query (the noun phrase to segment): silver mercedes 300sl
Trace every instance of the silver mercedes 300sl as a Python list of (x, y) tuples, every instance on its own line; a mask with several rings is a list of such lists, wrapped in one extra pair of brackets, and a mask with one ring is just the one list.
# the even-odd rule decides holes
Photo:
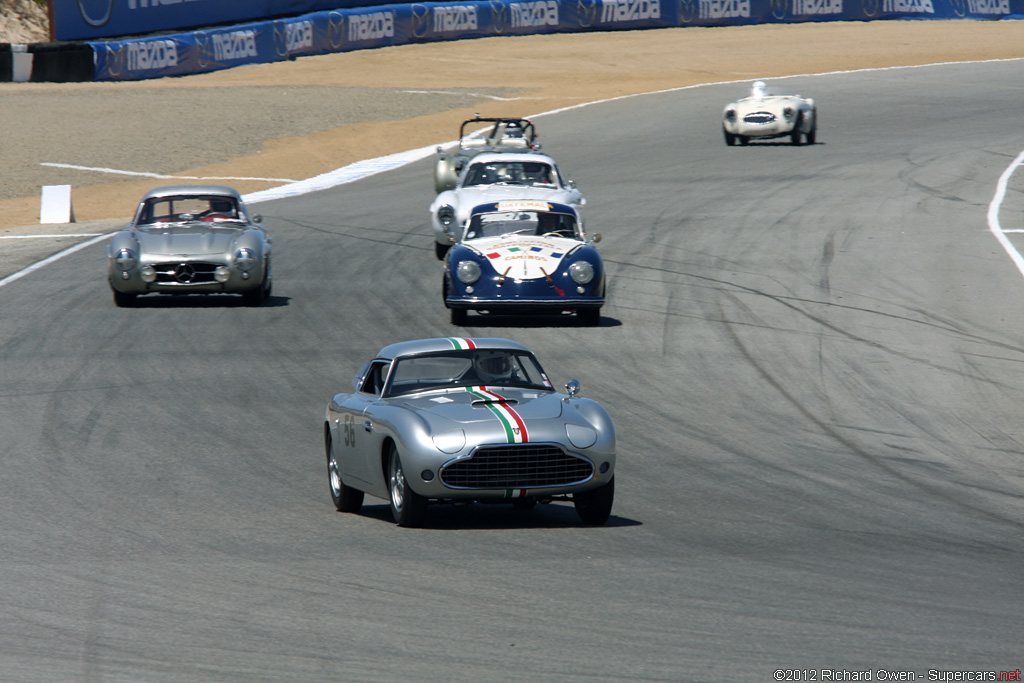
[(328, 475), (334, 506), (341, 512), (358, 512), (366, 494), (389, 501), (393, 518), (400, 526), (418, 526), (423, 523), (428, 503), (506, 503), (526, 509), (556, 500), (571, 500), (584, 524), (604, 524), (609, 518), (614, 496), (615, 434), (610, 415), (598, 402), (579, 396), (579, 382), (570, 379), (565, 394), (556, 392), (536, 358), (525, 346), (509, 340), (490, 338), (438, 338), (403, 342), (387, 346), (359, 370), (353, 380), (353, 392), (334, 395), (326, 410), (324, 433)]
[(131, 222), (114, 236), (108, 251), (108, 280), (117, 306), (133, 306), (137, 296), (150, 293), (184, 294), (238, 293), (247, 305), (260, 306), (271, 294), (271, 239), (260, 224), (262, 216), (251, 214), (237, 191), (228, 187), (212, 185), (186, 185), (156, 188), (148, 192), (141, 201)]

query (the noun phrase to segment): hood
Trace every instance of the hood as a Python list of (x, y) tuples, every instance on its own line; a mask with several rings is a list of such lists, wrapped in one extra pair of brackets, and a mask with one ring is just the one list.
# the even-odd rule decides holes
[(558, 188), (522, 185), (489, 185), (487, 186), (473, 186), (460, 188), (457, 192), (459, 205), (463, 211), (467, 212), (474, 207), (487, 203), (513, 199), (533, 199), (573, 205), (576, 200), (575, 191)]
[(583, 244), (577, 240), (568, 238), (510, 235), (509, 236), (475, 239), (461, 244), (478, 252), (487, 259), (496, 272), (515, 279), (533, 279), (542, 278), (557, 271), (563, 259), (568, 253)]
[(134, 231), (139, 241), (141, 251), (146, 254), (171, 256), (224, 254), (230, 250), (234, 242), (242, 232), (242, 228), (212, 227), (203, 223), (191, 223), (193, 224), (165, 227), (154, 227), (138, 229)]
[(564, 434), (561, 396), (557, 393), (502, 387), (468, 387), (396, 399), (396, 405), (415, 411), (429, 423), (430, 431), (437, 436), (460, 428), (473, 434), (476, 440), (514, 443), (529, 441), (532, 431), (535, 440), (542, 435), (544, 439), (550, 439), (553, 433)]

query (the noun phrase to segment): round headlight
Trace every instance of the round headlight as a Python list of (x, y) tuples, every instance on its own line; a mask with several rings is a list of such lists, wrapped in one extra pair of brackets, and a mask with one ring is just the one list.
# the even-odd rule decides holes
[(230, 278), (230, 272), (228, 268), (223, 266), (218, 266), (214, 271), (214, 277), (217, 282), (222, 283), (227, 282)]
[(725, 118), (729, 120), (735, 120), (736, 116), (736, 112), (735, 110), (730, 108), (730, 109), (726, 110), (725, 114)]
[(584, 261), (577, 261), (572, 264), (569, 269), (572, 279), (577, 283), (582, 285), (590, 283), (594, 276), (594, 267), (590, 262)]
[(137, 258), (135, 254), (131, 249), (123, 248), (114, 255), (114, 262), (117, 268), (122, 271), (128, 271), (134, 268), (137, 263)]
[(140, 271), (140, 277), (144, 282), (149, 283), (154, 282), (157, 278), (157, 274), (155, 270), (152, 266), (147, 265), (143, 267)]
[(438, 211), (437, 216), (440, 223), (446, 227), (450, 226), (455, 220), (455, 210), (449, 205), (443, 205)]
[(256, 260), (255, 255), (252, 250), (245, 248), (237, 250), (234, 256), (234, 262), (236, 267), (243, 271), (248, 271), (254, 268), (256, 264)]
[(460, 261), (457, 267), (457, 276), (460, 281), (466, 284), (470, 284), (475, 282), (481, 277), (481, 269), (478, 263), (474, 261)]
[(786, 119), (792, 119), (794, 115), (794, 111), (792, 107), (787, 106), (783, 110), (783, 114)]

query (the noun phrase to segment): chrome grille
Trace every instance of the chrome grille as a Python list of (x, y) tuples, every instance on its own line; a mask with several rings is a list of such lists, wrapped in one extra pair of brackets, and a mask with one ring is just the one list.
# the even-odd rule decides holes
[(156, 283), (163, 284), (202, 284), (215, 282), (214, 271), (221, 264), (202, 262), (189, 262), (183, 263), (168, 262), (152, 264), (157, 273)]
[(453, 462), (442, 469), (440, 476), (445, 485), (452, 488), (492, 489), (517, 488), (538, 488), (568, 485), (583, 482), (593, 476), (594, 469), (592, 463), (580, 457), (567, 453), (556, 445), (512, 444), (506, 446), (484, 447), (477, 449), (471, 457)]

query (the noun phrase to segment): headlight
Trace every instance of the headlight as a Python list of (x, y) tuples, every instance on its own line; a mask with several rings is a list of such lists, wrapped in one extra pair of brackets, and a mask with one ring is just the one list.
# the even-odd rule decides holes
[(733, 109), (728, 109), (725, 113), (725, 118), (731, 121), (731, 120), (735, 120), (736, 116), (736, 111)]
[(465, 284), (470, 284), (475, 282), (481, 277), (481, 269), (478, 263), (474, 261), (460, 261), (457, 267), (457, 276), (460, 281)]
[(783, 114), (786, 119), (792, 119), (794, 115), (794, 111), (792, 107), (788, 107), (788, 106), (783, 109)]
[(591, 282), (594, 276), (594, 267), (590, 262), (584, 261), (577, 261), (570, 266), (569, 271), (572, 278), (577, 284), (585, 285)]
[(256, 257), (252, 250), (245, 248), (237, 250), (234, 256), (234, 262), (236, 267), (243, 271), (248, 271), (253, 269), (256, 264)]
[(117, 268), (122, 271), (128, 271), (134, 268), (137, 263), (137, 256), (131, 249), (123, 248), (114, 255), (114, 262)]
[(446, 228), (452, 225), (455, 220), (455, 210), (449, 205), (443, 205), (438, 211), (437, 216), (440, 223)]

